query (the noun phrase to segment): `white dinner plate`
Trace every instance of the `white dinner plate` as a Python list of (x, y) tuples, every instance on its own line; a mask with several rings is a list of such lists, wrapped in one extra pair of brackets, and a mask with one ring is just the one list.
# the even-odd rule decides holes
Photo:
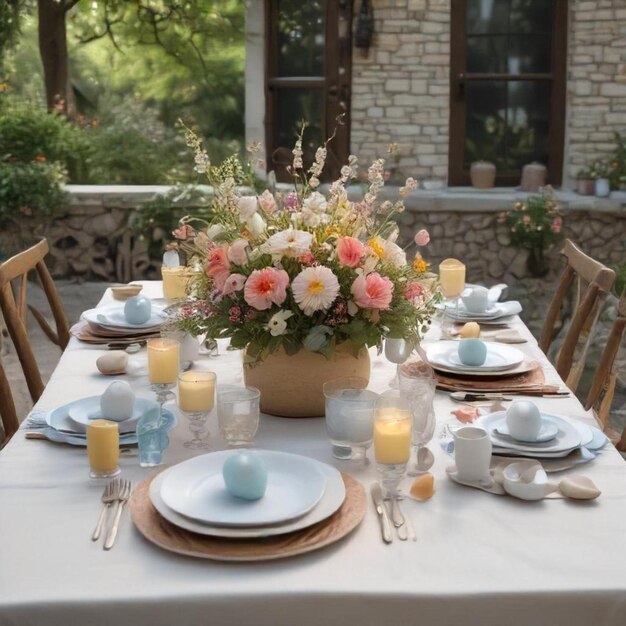
[(161, 326), (167, 319), (167, 315), (161, 307), (152, 306), (152, 310), (150, 319), (142, 324), (132, 324), (127, 321), (124, 314), (124, 306), (114, 304), (85, 311), (82, 315), (83, 319), (92, 324), (105, 328), (129, 330), (144, 329), (151, 329)]
[[(102, 413), (100, 406), (101, 396), (93, 396), (76, 401), (69, 407), (68, 412), (69, 419), (73, 422), (76, 432), (86, 432), (87, 427), (92, 420), (97, 419), (107, 419)], [(122, 421), (112, 420), (117, 421), (120, 433), (124, 433), (135, 432), (138, 421), (147, 411), (159, 407), (155, 401), (146, 398), (136, 397), (132, 415), (127, 419)]]
[[(49, 426), (46, 430), (45, 435), (52, 441), (60, 443), (66, 443), (72, 445), (86, 447), (86, 435), (68, 430), (62, 428), (65, 424), (71, 423), (67, 414), (67, 407), (70, 405), (64, 405), (46, 414), (45, 418), (46, 422)], [(177, 421), (175, 415), (166, 409), (163, 412), (164, 424), (166, 431), (169, 431), (175, 426)], [(120, 435), (120, 445), (133, 445), (139, 443), (135, 432)], [(62, 427), (59, 430), (54, 424)]]
[(499, 436), (494, 430), (506, 424), (506, 411), (501, 411), (479, 418), (475, 423), (489, 432), (495, 451), (506, 451), (506, 453), (523, 453), (530, 456), (537, 455), (563, 455), (582, 445), (585, 437), (589, 442), (592, 437), (591, 430), (584, 438), (579, 428), (563, 417), (542, 412), (542, 419), (547, 422), (555, 424), (558, 428), (558, 432), (555, 438), (549, 441), (541, 443), (525, 443)]
[(524, 354), (518, 349), (509, 345), (486, 342), (487, 356), (484, 364), (480, 366), (469, 366), (462, 363), (458, 355), (459, 341), (439, 341), (428, 346), (426, 350), (427, 359), (431, 365), (437, 369), (441, 368), (448, 372), (465, 374), (478, 372), (484, 374), (497, 374), (503, 372), (507, 373), (522, 364), (524, 360)]
[(446, 306), (446, 316), (454, 320), (461, 322), (465, 322), (474, 320), (482, 322), (491, 322), (515, 315), (522, 311), (521, 305), (515, 301), (509, 301), (507, 302), (500, 302), (492, 303), (486, 311), (482, 313), (472, 313), (468, 311), (463, 303), (459, 301), (459, 307), (457, 312), (456, 304), (450, 304)]
[(157, 475), (151, 482), (149, 492), (151, 501), (157, 511), (164, 519), (181, 528), (198, 534), (236, 539), (260, 538), (279, 535), (303, 529), (324, 520), (336, 512), (345, 500), (345, 485), (340, 472), (331, 466), (321, 463), (319, 467), (326, 477), (326, 488), (320, 501), (313, 509), (301, 517), (283, 524), (269, 526), (237, 528), (211, 525), (202, 523), (188, 518), (169, 508), (162, 499), (160, 492), (163, 480), (168, 475), (169, 469)]
[(511, 434), (506, 421), (494, 427), (494, 431), (499, 435), (506, 438), (509, 438), (514, 441), (532, 444), (542, 443), (553, 440), (558, 433), (558, 426), (553, 422), (543, 421), (539, 434), (533, 439), (521, 439), (512, 435)]
[(251, 501), (232, 496), (226, 489), (222, 474), (222, 468), (227, 458), (239, 452), (235, 450), (224, 450), (194, 457), (173, 467), (163, 481), (160, 495), (168, 507), (180, 514), (205, 523), (224, 526), (248, 527), (283, 523), (301, 516), (317, 505), (323, 495), (326, 485), (326, 477), (319, 467), (320, 463), (307, 457), (277, 451), (259, 450), (252, 451), (265, 463), (268, 474), (267, 491), (259, 500)]

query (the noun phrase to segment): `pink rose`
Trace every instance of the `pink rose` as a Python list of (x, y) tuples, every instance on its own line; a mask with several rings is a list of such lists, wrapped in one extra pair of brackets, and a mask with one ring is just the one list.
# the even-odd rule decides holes
[(410, 283), (406, 286), (405, 292), (405, 296), (407, 300), (412, 301), (424, 295), (424, 290), (423, 285), (419, 282), (414, 281)]
[(428, 231), (424, 229), (421, 229), (415, 234), (414, 241), (417, 246), (424, 246), (428, 244), (430, 240), (430, 237)]
[(551, 231), (557, 234), (561, 232), (562, 224), (562, 218), (560, 217), (555, 217), (551, 225)]
[(249, 244), (246, 239), (240, 238), (232, 242), (228, 251), (228, 257), (231, 263), (238, 265), (244, 265), (247, 261), (247, 251), (249, 248)]
[(286, 289), (289, 283), (289, 277), (286, 271), (273, 268), (266, 268), (253, 271), (246, 281), (244, 289), (244, 299), (250, 306), (258, 310), (267, 310), (274, 304), (280, 305), (286, 300)]
[(225, 281), (222, 290), (222, 295), (229, 295), (237, 291), (240, 291), (244, 286), (246, 280), (246, 276), (236, 273), (234, 273), (229, 275)]
[(531, 219), (529, 215), (524, 215), (522, 219), (522, 222), (526, 224), (529, 224), (531, 221)]
[(381, 276), (378, 272), (365, 275), (361, 275), (356, 278), (352, 285), (351, 290), (355, 302), (360, 308), (371, 309), (387, 309), (391, 301), (393, 292), (393, 283), (386, 277)]
[(230, 273), (230, 263), (228, 259), (228, 244), (223, 244), (222, 246), (216, 247), (209, 251), (205, 269), (206, 273), (209, 277), (213, 278), (215, 287), (221, 291)]
[(346, 236), (339, 239), (336, 247), (337, 255), (340, 263), (348, 267), (354, 268), (358, 266), (365, 251), (364, 245), (357, 239), (353, 237)]
[(185, 240), (192, 237), (196, 234), (195, 230), (190, 226), (186, 224), (183, 224), (173, 231), (172, 233), (174, 237), (181, 240)]
[(310, 250), (307, 250), (303, 252), (298, 256), (298, 259), (302, 265), (309, 266), (313, 265), (314, 261), (315, 263), (315, 258), (313, 254), (312, 254)]
[(258, 198), (259, 204), (264, 213), (270, 215), (276, 210), (277, 206), (276, 200), (272, 194), (269, 190), (265, 190)]

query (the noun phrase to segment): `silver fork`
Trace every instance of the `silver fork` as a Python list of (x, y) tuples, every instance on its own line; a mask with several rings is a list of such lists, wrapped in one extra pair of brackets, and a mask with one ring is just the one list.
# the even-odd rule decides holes
[(106, 484), (101, 499), (103, 506), (96, 526), (92, 535), (92, 541), (97, 541), (100, 537), (103, 525), (106, 519), (108, 510), (109, 510), (118, 497), (120, 489), (120, 479), (114, 479)]
[(115, 542), (118, 530), (120, 520), (123, 509), (130, 496), (131, 490), (131, 482), (127, 480), (122, 481), (121, 489), (118, 495), (117, 502), (117, 506), (113, 523), (109, 531), (104, 544), (104, 550), (110, 550), (113, 546)]

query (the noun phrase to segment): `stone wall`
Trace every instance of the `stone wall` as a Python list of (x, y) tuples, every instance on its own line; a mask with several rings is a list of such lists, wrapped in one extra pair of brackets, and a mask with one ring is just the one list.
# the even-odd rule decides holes
[[(358, 155), (363, 164), (385, 155), (388, 144), (397, 143), (399, 147), (399, 169), (403, 174), (428, 178), (447, 178), (448, 168), (450, 12), (449, 0), (376, 0), (374, 4), (375, 32), (373, 44), (366, 57), (357, 47), (353, 51), (351, 118), (351, 152)], [(355, 3), (355, 11), (359, 9), (359, 3)]]
[(582, 166), (597, 158), (605, 158), (615, 149), (614, 132), (626, 132), (626, 0), (580, 0), (571, 4), (568, 49), (568, 144), (565, 163), (565, 176), (572, 181)]

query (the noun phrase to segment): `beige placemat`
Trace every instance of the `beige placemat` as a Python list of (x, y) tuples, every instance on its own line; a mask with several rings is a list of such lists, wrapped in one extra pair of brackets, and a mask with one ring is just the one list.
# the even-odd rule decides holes
[(264, 539), (244, 540), (227, 539), (200, 535), (181, 529), (162, 518), (151, 503), (149, 496), (149, 487), (152, 477), (142, 481), (133, 491), (130, 502), (131, 517), (135, 525), (147, 540), (166, 550), (188, 556), (224, 561), (258, 561), (279, 559), (306, 553), (324, 547), (340, 540), (357, 527), (364, 517), (366, 506), (366, 495), (363, 487), (356, 479), (345, 473), (341, 473), (346, 487), (346, 498), (339, 510), (327, 519), (303, 530)]

